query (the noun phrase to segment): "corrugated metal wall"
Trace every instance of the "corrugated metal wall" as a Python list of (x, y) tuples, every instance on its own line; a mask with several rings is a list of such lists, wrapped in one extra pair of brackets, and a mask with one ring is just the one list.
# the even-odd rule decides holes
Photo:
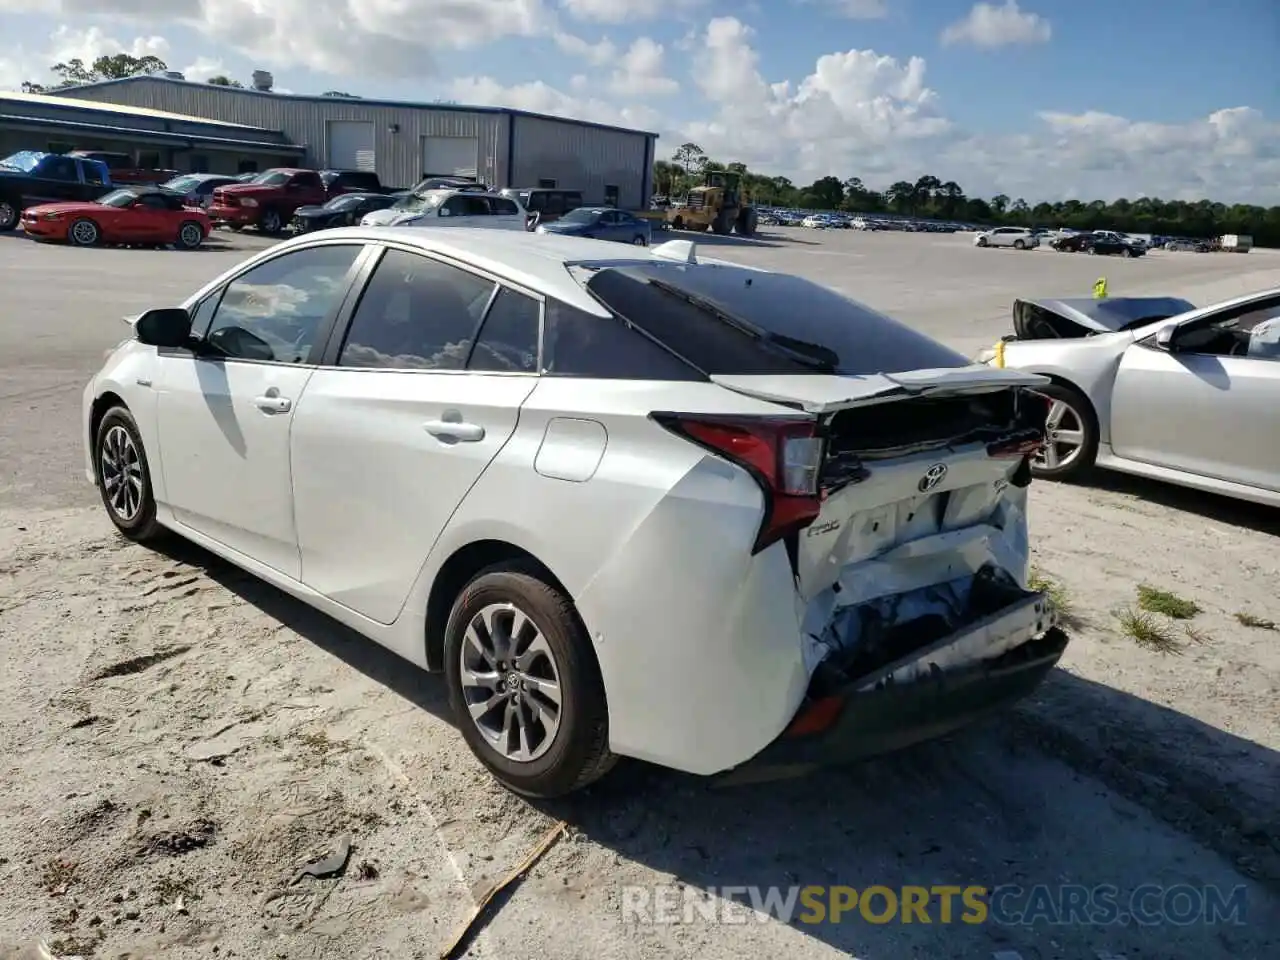
[(513, 156), (512, 185), (519, 187), (536, 187), (541, 179), (554, 179), (558, 188), (580, 190), (587, 203), (602, 203), (606, 186), (617, 186), (619, 190), (619, 205), (625, 208), (639, 208), (648, 203), (645, 196), (648, 137), (644, 134), (584, 126), (567, 121), (559, 121), (517, 115), (514, 120), (515, 132)]
[[(43, 118), (68, 123), (82, 123), (119, 126), (142, 130), (171, 131), (180, 135), (187, 134), (199, 136), (261, 140), (275, 140), (269, 133), (226, 126), (155, 117), (142, 114), (105, 114), (100, 111), (60, 106), (55, 107), (39, 103), (15, 101), (5, 101), (0, 92), (0, 112)], [(110, 100), (101, 95), (106, 91), (89, 91), (100, 95), (82, 98), (115, 103), (126, 102), (114, 97)], [(148, 103), (129, 100), (129, 106), (153, 106)], [(203, 116), (221, 119), (206, 112)], [(280, 128), (268, 128), (269, 132)], [(121, 85), (125, 90), (130, 85)]]
[(375, 122), (377, 173), (386, 186), (411, 186), (421, 177), (421, 137), (426, 136), (476, 137), (480, 145), (480, 178), (502, 185), (505, 173), (507, 118), (501, 115), (410, 107), (391, 107), (338, 98), (323, 101), (283, 96), (269, 96), (247, 91), (147, 78), (124, 83), (78, 89), (74, 95), (78, 98), (140, 106), (280, 130), (293, 142), (308, 146), (306, 165), (323, 168), (328, 154), (327, 122), (337, 120), (359, 120)]

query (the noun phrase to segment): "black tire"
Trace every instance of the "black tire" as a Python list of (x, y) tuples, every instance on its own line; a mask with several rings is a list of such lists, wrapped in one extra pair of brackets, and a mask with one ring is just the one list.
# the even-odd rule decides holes
[(1026, 245), (1024, 241), (1020, 239), (1014, 241), (1013, 245), (1015, 249), (1020, 250), (1025, 249)]
[(284, 220), (280, 213), (273, 208), (267, 207), (261, 214), (258, 226), (261, 233), (274, 236), (281, 233), (284, 227)]
[(758, 214), (754, 208), (743, 208), (739, 213), (736, 224), (736, 232), (741, 236), (750, 238), (755, 235), (758, 224)]
[[(443, 654), (448, 695), (457, 725), (471, 750), (497, 780), (516, 793), (535, 798), (554, 798), (574, 792), (606, 774), (617, 759), (608, 750), (608, 718), (603, 685), (589, 638), (567, 596), (543, 580), (533, 565), (505, 564), (483, 570), (460, 592), (447, 622)], [(511, 603), (535, 623), (554, 658), (561, 698), (559, 724), (545, 752), (531, 760), (513, 760), (503, 755), (488, 740), (471, 715), (461, 679), (465, 632), (487, 606)]]
[(981, 248), (984, 248), (988, 246), (988, 240), (984, 237), (979, 237), (976, 245)]
[[(1078, 423), (1082, 434), (1082, 442), (1076, 455), (1064, 464), (1056, 467), (1047, 467), (1039, 456), (1032, 463), (1032, 476), (1038, 479), (1061, 481), (1080, 478), (1093, 467), (1097, 457), (1099, 432), (1096, 414), (1089, 400), (1075, 388), (1053, 382), (1045, 387), (1036, 388), (1036, 392), (1065, 405), (1070, 412), (1064, 421), (1073, 420)], [(1052, 429), (1047, 440), (1052, 443)]]
[(1124, 258), (1130, 258), (1133, 256), (1133, 252), (1128, 248), (1121, 248), (1121, 256)]
[(683, 217), (677, 216), (671, 221), (671, 228), (675, 230), (682, 230), (684, 227)]
[(21, 217), (20, 203), (6, 198), (0, 198), (0, 232), (6, 232), (16, 229)]
[(199, 223), (193, 220), (188, 220), (181, 223), (178, 228), (175, 247), (184, 250), (193, 250), (198, 248), (204, 240), (204, 229)]
[(648, 242), (643, 235), (637, 234), (632, 241), (633, 245), (640, 246), (647, 246)]
[(67, 233), (68, 243), (75, 246), (89, 247), (98, 245), (101, 240), (101, 230), (95, 221), (87, 217), (78, 219), (71, 224)]
[(734, 220), (727, 210), (721, 209), (717, 214), (711, 225), (711, 231), (717, 235), (725, 236), (731, 233)]
[[(97, 484), (104, 507), (110, 519), (122, 535), (135, 542), (143, 542), (156, 539), (164, 531), (156, 519), (156, 507), (146, 452), (136, 422), (126, 407), (116, 406), (107, 411), (100, 421), (94, 440), (94, 467)], [(128, 470), (136, 480), (137, 496), (137, 509), (129, 510), (116, 506), (119, 500), (113, 501), (112, 494), (117, 487), (111, 483), (112, 478), (121, 476), (120, 470), (111, 470), (107, 463), (114, 460), (118, 464), (132, 463), (136, 469)], [(116, 455), (121, 431), (127, 435), (137, 458)]]

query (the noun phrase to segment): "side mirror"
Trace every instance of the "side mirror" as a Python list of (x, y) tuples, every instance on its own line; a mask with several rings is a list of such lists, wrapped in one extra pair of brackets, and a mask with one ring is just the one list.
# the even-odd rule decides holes
[(1159, 349), (1169, 352), (1175, 352), (1176, 348), (1175, 341), (1176, 327), (1171, 325), (1162, 328), (1156, 333), (1155, 342)]
[(145, 311), (135, 323), (135, 333), (138, 341), (144, 344), (159, 347), (184, 347), (189, 344), (191, 335), (191, 317), (184, 308), (160, 308)]

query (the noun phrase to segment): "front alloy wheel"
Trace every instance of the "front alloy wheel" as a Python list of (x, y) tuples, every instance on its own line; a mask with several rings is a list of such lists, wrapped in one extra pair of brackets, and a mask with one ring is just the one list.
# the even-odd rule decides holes
[(1097, 454), (1098, 435), (1092, 411), (1087, 400), (1074, 389), (1060, 384), (1051, 384), (1039, 390), (1050, 402), (1045, 425), (1046, 438), (1044, 446), (1034, 458), (1031, 465), (1033, 476), (1048, 479), (1060, 480), (1078, 476), (1092, 466)]
[(95, 464), (100, 495), (109, 517), (120, 532), (129, 539), (142, 541), (153, 538), (159, 531), (147, 459), (136, 423), (127, 408), (119, 406), (108, 411), (99, 423), (95, 446)]

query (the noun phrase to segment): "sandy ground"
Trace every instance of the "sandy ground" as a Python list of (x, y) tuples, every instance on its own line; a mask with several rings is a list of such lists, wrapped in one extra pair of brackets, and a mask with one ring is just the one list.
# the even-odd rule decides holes
[[(1006, 716), (948, 740), (860, 766), (791, 782), (727, 790), (639, 764), (623, 764), (608, 781), (566, 804), (530, 806), (484, 777), (449, 723), (440, 682), (190, 545), (150, 552), (117, 539), (78, 471), (78, 390), (105, 350), (125, 334), (117, 315), (178, 296), (241, 258), (253, 240), (197, 254), (45, 249), (11, 236), (0, 240), (0, 274), (10, 291), (0, 335), (0, 779), (0, 954), (45, 940), (54, 956), (435, 958), (489, 885), (512, 870), (558, 820), (570, 829), (494, 914), (465, 955), (498, 958), (816, 957), (1173, 958), (1280, 956), (1280, 632), (1240, 624), (1236, 612), (1279, 622), (1280, 514), (1124, 477), (1032, 488), (1035, 562), (1071, 599), (1074, 639), (1062, 666), (1035, 698)], [(625, 886), (942, 884), (1099, 885), (1244, 889), (1248, 908), (1244, 924), (1085, 925), (918, 924), (624, 923)], [(972, 250), (962, 238), (839, 233), (720, 247), (718, 255), (809, 273), (970, 352), (1003, 334), (1013, 296), (1084, 293), (1100, 269), (1096, 257)], [(1168, 254), (1105, 266), (1113, 292), (1177, 294), (1200, 303), (1273, 284), (1280, 257), (1261, 250), (1247, 256)], [(1140, 583), (1171, 590), (1203, 607), (1173, 653), (1145, 650), (1122, 635), (1113, 612), (1133, 603)], [(342, 844), (353, 844), (342, 876), (298, 879), (299, 868)]]

